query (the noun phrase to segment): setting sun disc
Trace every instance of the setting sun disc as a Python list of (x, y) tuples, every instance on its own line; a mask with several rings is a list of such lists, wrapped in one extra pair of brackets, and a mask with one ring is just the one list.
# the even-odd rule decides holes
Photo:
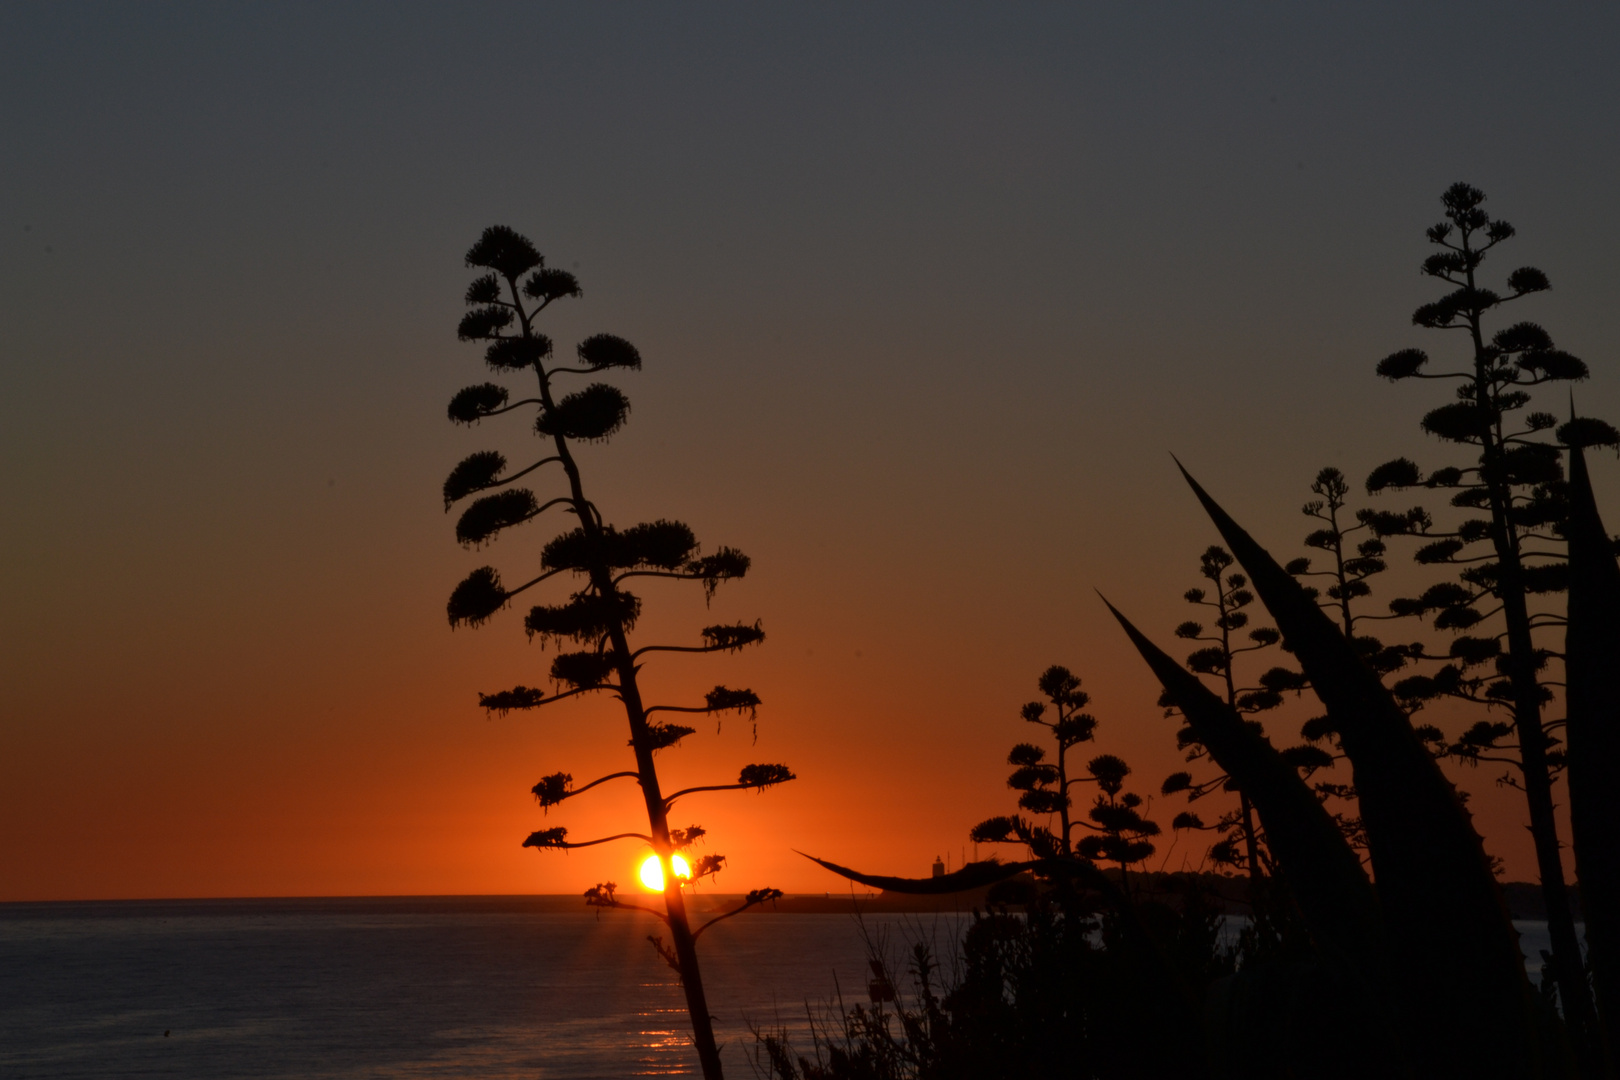
[[(660, 892), (664, 891), (664, 877), (661, 863), (656, 855), (648, 855), (639, 868), (639, 880), (648, 891)], [(677, 854), (671, 857), (675, 874), (678, 879), (689, 879), (691, 875), (690, 866), (682, 856)]]

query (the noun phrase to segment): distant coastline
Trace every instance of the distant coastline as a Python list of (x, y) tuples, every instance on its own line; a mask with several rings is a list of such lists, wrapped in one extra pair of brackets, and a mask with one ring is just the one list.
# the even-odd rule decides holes
[[(144, 917), (185, 917), (296, 914), (341, 914), (365, 916), (431, 912), (447, 914), (587, 913), (581, 896), (573, 893), (395, 896), (121, 899), (29, 901), (0, 901), (0, 919)], [(746, 917), (777, 914), (907, 914), (965, 913), (986, 907), (985, 888), (938, 897), (864, 892), (793, 893), (747, 913)], [(1528, 882), (1506, 882), (1501, 887), (1514, 920), (1545, 920), (1539, 885)], [(1227, 913), (1242, 914), (1246, 908), (1246, 879), (1216, 875), (1198, 875), (1207, 893)], [(740, 894), (698, 892), (687, 901), (698, 913), (730, 907), (741, 900)], [(1138, 887), (1153, 897), (1168, 895), (1181, 875), (1144, 874)], [(1576, 918), (1582, 918), (1577, 899)]]

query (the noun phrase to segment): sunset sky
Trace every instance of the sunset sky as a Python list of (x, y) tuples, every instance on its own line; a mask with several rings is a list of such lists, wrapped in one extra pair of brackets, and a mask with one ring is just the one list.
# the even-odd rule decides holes
[[(1467, 179), (1520, 231), (1493, 269), (1540, 266), (1555, 290), (1523, 310), (1594, 368), (1579, 407), (1620, 424), (1619, 8), (1544, 3), (1055, 5), (5, 4), (0, 13), (0, 664), (0, 900), (124, 897), (569, 892), (634, 877), (634, 843), (544, 855), (518, 846), (529, 830), (562, 824), (578, 837), (647, 827), (631, 787), (606, 786), (541, 816), (528, 788), (558, 769), (583, 779), (632, 766), (623, 714), (608, 697), (491, 719), (476, 693), (541, 682), (551, 656), (525, 640), (519, 607), (475, 631), (449, 629), (443, 601), (465, 572), (488, 561), (519, 581), (561, 517), (528, 524), (475, 553), (458, 547), (438, 492), (445, 473), (474, 449), (539, 457), (522, 419), (454, 428), (443, 409), (456, 388), (486, 379), (479, 347), (456, 342), (466, 247), (494, 222), (518, 228), (585, 288), (545, 325), (562, 348), (601, 330), (635, 341), (646, 368), (616, 379), (635, 406), (625, 432), (581, 453), (587, 483), (612, 522), (675, 517), (755, 561), (706, 611), (700, 590), (649, 586), (636, 641), (691, 641), (705, 622), (763, 619), (767, 643), (743, 656), (660, 659), (646, 669), (656, 700), (689, 704), (715, 683), (753, 687), (765, 701), (756, 732), (733, 716), (659, 756), (668, 787), (729, 781), (745, 762), (787, 762), (801, 779), (769, 793), (701, 795), (674, 813), (730, 859), (719, 889), (845, 890), (792, 848), (877, 872), (924, 875), (936, 855), (973, 856), (967, 829), (1014, 806), (1003, 763), (1040, 670), (1061, 662), (1082, 675), (1101, 724), (1095, 751), (1125, 756), (1144, 795), (1181, 761), (1150, 678), (1094, 594), (1100, 589), (1167, 647), (1212, 531), (1172, 466), (1172, 451), (1281, 559), (1301, 554), (1309, 480), (1328, 463), (1357, 479), (1389, 457), (1458, 462), (1416, 426), (1447, 390), (1378, 380), (1374, 362), (1410, 344), (1446, 357), (1450, 339), (1408, 325), (1435, 287), (1416, 272), (1445, 186)], [(1520, 798), (1484, 771), (1461, 775), (1492, 851), (1518, 880), (1535, 874)], [(1609, 527), (1620, 530), (1620, 464), (1605, 454), (1593, 466)], [(1422, 581), (1400, 550), (1376, 597)], [(1303, 704), (1270, 721), (1278, 744), (1295, 743)], [(1163, 865), (1197, 864), (1203, 845), (1182, 837)], [(1165, 827), (1182, 802), (1153, 799)]]

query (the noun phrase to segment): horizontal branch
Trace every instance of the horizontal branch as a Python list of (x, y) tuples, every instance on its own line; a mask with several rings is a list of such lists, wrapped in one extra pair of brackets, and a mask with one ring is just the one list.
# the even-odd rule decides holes
[(649, 652), (709, 653), (728, 651), (729, 647), (721, 646), (690, 646), (652, 645), (641, 647), (632, 653), (632, 661)]
[(539, 708), (575, 696), (594, 691), (619, 689), (616, 684), (606, 683), (587, 687), (579, 687), (550, 696), (530, 699), (522, 695), (526, 693), (543, 694), (541, 691), (519, 686), (510, 691), (503, 691), (488, 695), (479, 694), (480, 705), (490, 711), (504, 715), (509, 711)]
[(611, 902), (598, 903), (591, 906), (613, 909), (623, 909), (643, 912), (654, 916), (662, 920), (667, 924), (669, 920), (667, 914), (657, 911), (656, 909), (637, 904), (621, 901), (614, 898)]
[(565, 849), (583, 848), (622, 839), (637, 839), (651, 845), (651, 836), (632, 832), (618, 834), (582, 842), (567, 841), (564, 837), (567, 831), (565, 827), (534, 832), (525, 840), (522, 846), (527, 847)]

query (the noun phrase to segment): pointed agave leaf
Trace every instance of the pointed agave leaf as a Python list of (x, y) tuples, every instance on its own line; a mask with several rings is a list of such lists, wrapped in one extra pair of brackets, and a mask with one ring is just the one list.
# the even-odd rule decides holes
[[(1393, 962), (1399, 965), (1398, 982), (1409, 997), (1410, 1017), (1423, 1010), (1426, 1036), (1414, 1029), (1413, 1049), (1437, 1057), (1427, 1063), (1438, 1072), (1532, 1075), (1535, 1037), (1528, 986), (1516, 935), (1480, 839), (1459, 799), (1392, 696), (1331, 621), (1291, 576), (1182, 469), (1183, 475), (1249, 577), (1330, 716), (1352, 766)], [(1446, 1032), (1445, 1048), (1434, 1047), (1433, 1031)]]
[(1570, 581), (1566, 645), (1567, 723), (1565, 731), (1572, 835), (1577, 872), (1586, 920), (1586, 937), (1602, 1019), (1612, 1047), (1620, 1047), (1620, 569), (1594, 500), (1583, 451), (1577, 446), (1570, 453), (1571, 512), (1567, 528)]
[[(1143, 635), (1121, 612), (1107, 605), (1212, 759), (1252, 802), (1264, 826), (1269, 845), (1321, 950), (1338, 968), (1356, 975), (1366, 988), (1382, 988), (1388, 985), (1381, 922), (1375, 895), (1358, 858), (1323, 805), (1294, 769), (1267, 739), (1230, 706)], [(1166, 780), (1163, 790), (1165, 794), (1190, 786), (1190, 775), (1181, 772)]]

